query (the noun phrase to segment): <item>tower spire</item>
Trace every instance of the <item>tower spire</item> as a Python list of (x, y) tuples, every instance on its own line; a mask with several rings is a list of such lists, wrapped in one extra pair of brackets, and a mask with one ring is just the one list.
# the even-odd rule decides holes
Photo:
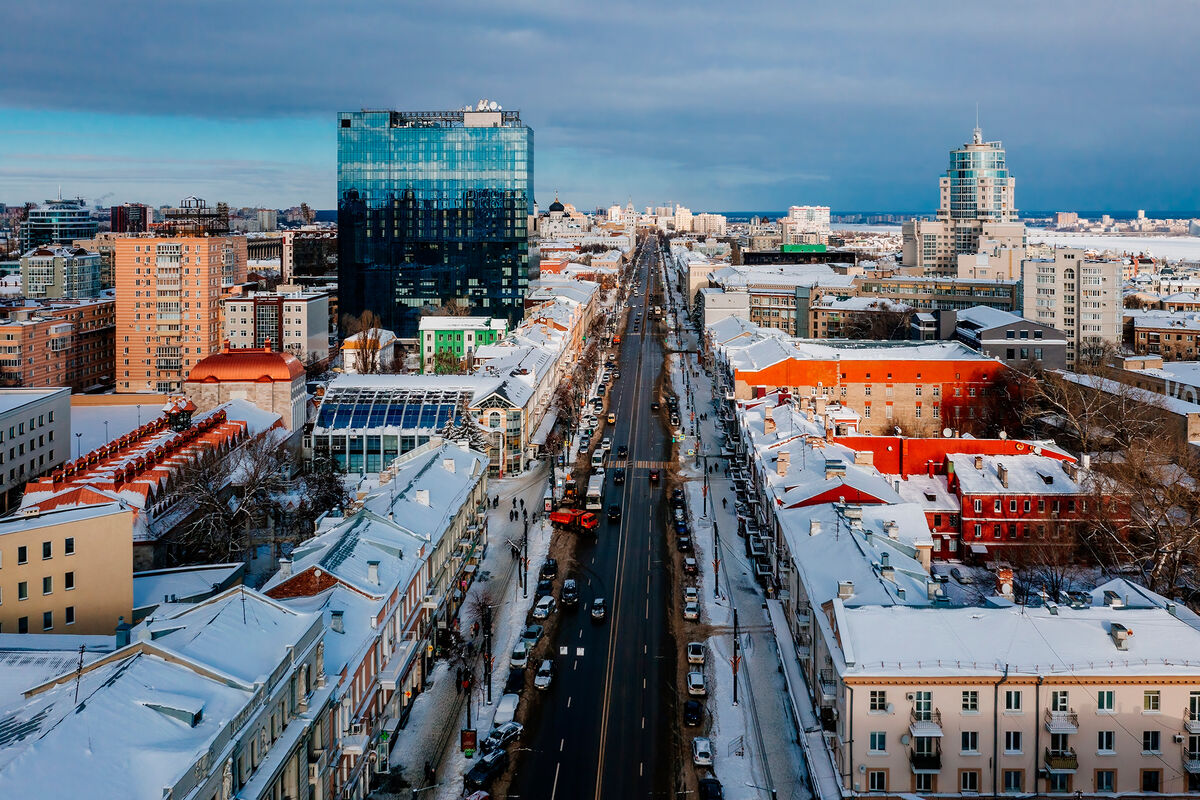
[(979, 120), (979, 104), (977, 100), (975, 111), (975, 125), (973, 133), (973, 144), (982, 144), (982, 135)]

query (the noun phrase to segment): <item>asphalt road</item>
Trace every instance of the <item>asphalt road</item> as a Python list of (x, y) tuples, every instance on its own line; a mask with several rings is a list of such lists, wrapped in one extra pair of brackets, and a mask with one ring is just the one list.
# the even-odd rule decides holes
[[(643, 291), (629, 298), (630, 311), (617, 362), (621, 377), (612, 384), (607, 412), (615, 412), (617, 421), (602, 432), (613, 438), (604, 501), (623, 506), (620, 523), (608, 522), (604, 513), (596, 542), (582, 539), (577, 550), (582, 599), (577, 611), (560, 610), (556, 680), (529, 723), (519, 749), (508, 797), (535, 800), (667, 797), (674, 773), (671, 721), (674, 704), (675, 649), (667, 628), (669, 605), (669, 539), (664, 533), (664, 490), (670, 446), (663, 424), (650, 410), (664, 357), (661, 341), (653, 336), (648, 303), (651, 287), (658, 283), (657, 247), (652, 239), (645, 244), (636, 270)], [(624, 443), (629, 449), (626, 483), (614, 486), (611, 479), (617, 448)], [(609, 604), (608, 617), (602, 624), (590, 621), (591, 600), (603, 596)], [(664, 482), (650, 485), (648, 475), (652, 465), (660, 468)], [(641, 333), (634, 333), (634, 318), (642, 311)]]

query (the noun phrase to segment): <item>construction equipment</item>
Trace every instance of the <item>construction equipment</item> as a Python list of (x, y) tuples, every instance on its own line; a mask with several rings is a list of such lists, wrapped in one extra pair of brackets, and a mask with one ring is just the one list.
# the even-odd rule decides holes
[(599, 519), (595, 513), (572, 508), (562, 508), (549, 514), (549, 518), (553, 526), (557, 529), (572, 532), (579, 532), (594, 533), (599, 525)]

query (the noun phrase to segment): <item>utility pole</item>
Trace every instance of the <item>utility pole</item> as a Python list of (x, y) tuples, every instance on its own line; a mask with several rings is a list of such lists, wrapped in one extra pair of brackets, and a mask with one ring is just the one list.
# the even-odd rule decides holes
[[(721, 561), (719, 553), (720, 552), (719, 532), (714, 512), (713, 530), (714, 528), (714, 556), (713, 560), (714, 580), (714, 598), (718, 600), (720, 596), (719, 585), (719, 569)], [(736, 618), (736, 608), (735, 610), (735, 620)]]
[(522, 565), (522, 585), (523, 599), (527, 599), (528, 595), (528, 545), (529, 531), (528, 522), (525, 520), (524, 527)]
[(734, 628), (733, 657), (731, 661), (733, 676), (733, 705), (735, 708), (738, 704), (738, 671), (741, 659), (740, 654), (740, 642), (738, 628), (738, 613), (736, 608), (734, 608)]
[(486, 701), (489, 706), (492, 702), (492, 668), (493, 664), (492, 643), (492, 606), (488, 605), (484, 607), (485, 645), (485, 665), (487, 673), (486, 693)]

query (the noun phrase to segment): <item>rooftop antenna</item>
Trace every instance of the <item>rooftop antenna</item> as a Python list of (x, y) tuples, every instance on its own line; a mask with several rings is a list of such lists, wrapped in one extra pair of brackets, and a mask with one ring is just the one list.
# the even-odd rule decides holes
[(976, 104), (975, 125), (973, 133), (973, 144), (982, 144), (982, 139), (981, 130), (979, 122), (979, 104), (977, 100)]
[(78, 663), (75, 677), (75, 681), (74, 704), (78, 703), (79, 686), (81, 678), (85, 648), (85, 645), (80, 645)]

